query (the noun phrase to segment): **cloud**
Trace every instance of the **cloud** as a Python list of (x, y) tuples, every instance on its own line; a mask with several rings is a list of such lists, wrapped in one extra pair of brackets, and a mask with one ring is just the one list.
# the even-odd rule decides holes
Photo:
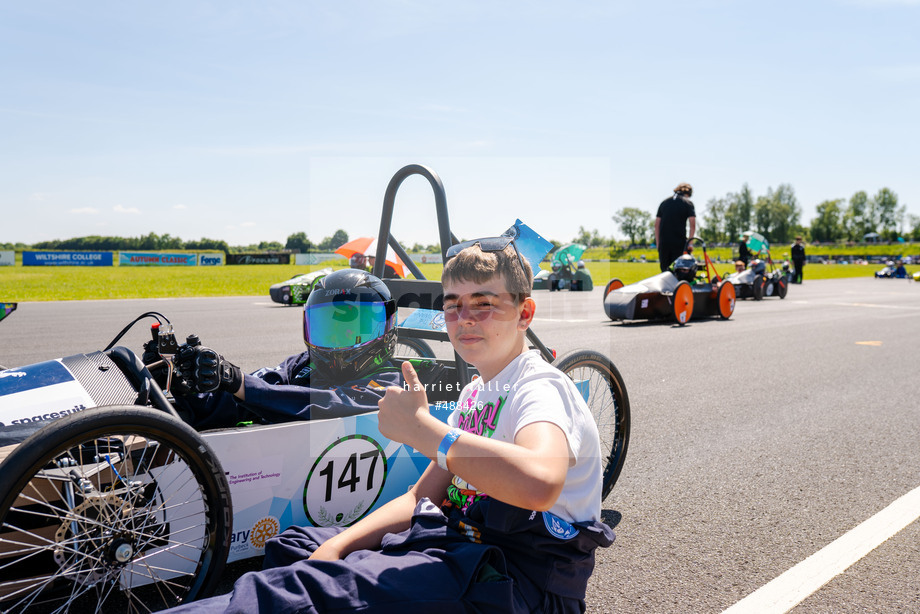
[(172, 206), (172, 208), (176, 210), (184, 210), (188, 208), (186, 205), (182, 204), (177, 204)]
[(245, 228), (251, 227), (255, 227), (257, 223), (250, 221), (246, 221), (248, 222), (243, 222), (238, 226)]
[(140, 214), (140, 210), (134, 207), (127, 208), (120, 205), (115, 205), (112, 210), (118, 213), (128, 213), (137, 215)]
[(70, 213), (80, 215), (95, 215), (101, 212), (97, 209), (92, 207), (83, 207), (81, 208), (75, 208), (70, 210)]
[(31, 201), (44, 201), (48, 195), (47, 193), (35, 192), (37, 193), (32, 193), (29, 197), (30, 202)]

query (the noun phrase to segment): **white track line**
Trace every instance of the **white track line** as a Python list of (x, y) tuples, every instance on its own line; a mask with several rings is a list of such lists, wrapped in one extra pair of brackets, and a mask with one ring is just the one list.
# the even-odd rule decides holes
[(904, 495), (876, 514), (833, 542), (727, 609), (723, 614), (759, 613), (782, 613), (787, 612), (884, 542), (920, 517), (920, 487)]

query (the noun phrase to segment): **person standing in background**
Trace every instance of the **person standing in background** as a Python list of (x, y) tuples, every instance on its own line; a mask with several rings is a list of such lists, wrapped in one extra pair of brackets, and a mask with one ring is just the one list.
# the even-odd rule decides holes
[(801, 284), (803, 279), (803, 271), (806, 259), (805, 250), (803, 243), (803, 239), (800, 235), (795, 238), (795, 242), (791, 247), (791, 256), (794, 268), (793, 283)]
[(659, 206), (655, 221), (655, 238), (658, 249), (660, 268), (662, 272), (668, 270), (672, 262), (682, 255), (687, 247), (687, 224), (689, 220), (689, 237), (694, 237), (696, 229), (695, 209), (690, 197), (692, 193), (692, 187), (687, 183), (680, 183), (674, 190), (673, 196), (663, 201)]

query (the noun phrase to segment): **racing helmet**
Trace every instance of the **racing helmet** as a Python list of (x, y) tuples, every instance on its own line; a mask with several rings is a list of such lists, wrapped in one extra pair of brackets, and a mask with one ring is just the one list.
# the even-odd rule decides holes
[(365, 255), (360, 253), (354, 253), (349, 260), (349, 266), (353, 269), (366, 269), (367, 265), (367, 259)]
[(551, 265), (553, 272), (558, 272), (561, 270), (562, 266), (561, 262), (557, 260), (553, 260), (551, 264)]
[(394, 353), (396, 342), (396, 305), (387, 286), (378, 278), (363, 270), (343, 269), (334, 272), (320, 279), (312, 290), (304, 307), (304, 340), (310, 351), (310, 357), (314, 365), (338, 381), (345, 382), (363, 377), (387, 361)]
[(671, 269), (674, 275), (681, 281), (693, 282), (696, 276), (697, 268), (697, 264), (695, 258), (691, 255), (687, 254), (683, 254), (672, 263)]
[(586, 267), (585, 263), (583, 260), (579, 260), (577, 263), (577, 269), (582, 270), (584, 270)]
[(890, 260), (886, 261), (886, 266), (890, 267), (894, 267), (895, 265), (894, 261)]

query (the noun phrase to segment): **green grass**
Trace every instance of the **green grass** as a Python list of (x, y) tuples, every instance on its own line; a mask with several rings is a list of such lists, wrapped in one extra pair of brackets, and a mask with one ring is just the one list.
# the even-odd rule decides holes
[[(273, 265), (237, 265), (209, 267), (37, 267), (0, 266), (0, 302), (214, 296), (244, 296), (261, 295), (268, 298), (268, 286), (297, 274), (323, 268), (319, 266)], [(649, 277), (659, 272), (657, 262), (632, 263), (588, 261), (586, 265), (596, 285), (604, 286), (614, 276), (628, 284)], [(806, 268), (806, 280), (857, 277), (872, 277), (879, 265), (828, 265), (808, 264)], [(440, 264), (419, 265), (422, 272), (428, 279), (440, 279)], [(731, 270), (729, 263), (716, 264), (719, 274)], [(910, 275), (920, 270), (920, 265), (907, 266)]]

